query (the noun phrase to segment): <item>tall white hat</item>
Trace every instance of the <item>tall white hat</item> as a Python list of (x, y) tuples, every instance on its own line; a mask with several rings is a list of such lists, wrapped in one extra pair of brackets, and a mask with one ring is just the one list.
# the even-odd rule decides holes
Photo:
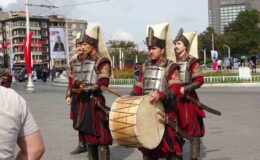
[(183, 33), (183, 29), (181, 28), (174, 41), (176, 42), (177, 41), (182, 41), (187, 48), (188, 54), (194, 56), (192, 57), (198, 58), (198, 36), (196, 32), (189, 32)]
[(99, 25), (95, 25), (88, 27), (85, 31), (85, 36), (83, 38), (83, 42), (85, 42), (97, 47), (98, 51), (98, 54), (105, 56), (111, 60), (109, 53), (108, 53), (104, 39), (103, 32), (101, 30)]
[(146, 41), (148, 48), (154, 46), (160, 47), (161, 48), (165, 48), (166, 54), (167, 59), (171, 60), (174, 62), (176, 62), (176, 58), (174, 53), (172, 41), (172, 34), (170, 26), (168, 23), (162, 23), (160, 24), (148, 25), (146, 31)]

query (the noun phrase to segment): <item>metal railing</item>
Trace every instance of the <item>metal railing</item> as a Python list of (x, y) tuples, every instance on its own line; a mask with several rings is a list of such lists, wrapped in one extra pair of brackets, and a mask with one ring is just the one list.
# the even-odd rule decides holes
[(110, 84), (115, 85), (133, 85), (135, 83), (135, 79), (127, 78), (129, 79), (117, 79), (111, 78), (110, 80)]
[[(238, 76), (214, 76), (204, 77), (204, 80), (206, 84), (219, 83), (234, 83), (253, 82), (259, 82), (260, 84), (260, 75), (255, 75), (250, 79), (240, 79), (240, 77)], [(130, 78), (126, 79), (116, 79), (112, 78), (114, 79), (110, 79), (110, 84), (113, 85), (133, 85), (135, 82), (135, 80)]]
[(235, 83), (250, 82), (260, 82), (260, 75), (255, 75), (250, 79), (242, 79), (238, 76), (216, 76), (212, 77), (214, 76), (204, 77), (204, 79), (205, 83), (210, 83), (208, 84), (215, 83)]

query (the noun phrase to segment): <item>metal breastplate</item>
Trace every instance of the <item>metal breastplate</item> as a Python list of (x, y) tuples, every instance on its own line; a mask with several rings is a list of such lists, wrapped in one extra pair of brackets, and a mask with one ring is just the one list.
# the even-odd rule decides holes
[(180, 67), (180, 75), (182, 84), (188, 84), (192, 82), (192, 78), (191, 75), (188, 70), (188, 62), (183, 61), (179, 61), (181, 62), (178, 62), (178, 64)]
[(156, 66), (154, 65), (150, 65), (152, 66), (147, 66), (144, 71), (143, 76), (143, 93), (144, 95), (149, 93), (149, 92), (157, 90), (158, 91), (165, 91), (165, 86), (163, 85), (165, 73), (165, 68), (163, 67)]
[(76, 62), (74, 63), (72, 68), (73, 76), (73, 80), (75, 81), (77, 80), (82, 82), (87, 85), (92, 84), (96, 84), (97, 82), (97, 75), (95, 69), (95, 62), (96, 61), (87, 59), (82, 62)]

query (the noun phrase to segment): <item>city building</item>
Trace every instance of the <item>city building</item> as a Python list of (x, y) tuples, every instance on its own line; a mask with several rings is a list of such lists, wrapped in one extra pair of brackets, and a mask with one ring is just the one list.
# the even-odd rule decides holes
[[(16, 70), (26, 67), (25, 66), (23, 47), (24, 40), (26, 33), (26, 16), (24, 11), (16, 12), (4, 12), (0, 11), (0, 50), (3, 54), (3, 67), (9, 67), (11, 62), (9, 58), (13, 56), (13, 69)], [(49, 52), (49, 22), (48, 18), (30, 14), (30, 31), (33, 32), (31, 46), (32, 62), (34, 67), (49, 68), (49, 63), (50, 59)]]
[(214, 28), (215, 32), (221, 34), (224, 32), (224, 27), (228, 25), (231, 22), (235, 20), (239, 13), (239, 12), (247, 10), (255, 9), (260, 10), (260, 0), (208, 0), (208, 18), (209, 26)]
[(56, 66), (54, 67), (59, 70), (59, 69), (62, 70), (66, 69), (71, 56), (75, 53), (75, 39), (78, 32), (82, 32), (87, 26), (87, 21), (82, 20), (68, 19), (66, 17), (58, 15), (50, 15), (48, 16), (50, 23), (50, 44), (51, 48), (55, 46), (54, 44), (56, 40), (55, 35), (57, 38), (57, 36), (61, 37), (62, 44), (63, 42), (64, 44), (65, 50), (66, 51), (61, 54), (57, 55), (53, 48), (53, 50), (51, 50), (51, 62), (52, 66)]
[[(77, 33), (82, 31), (87, 25), (87, 21), (82, 20), (68, 19), (62, 16), (58, 15), (51, 15), (47, 17), (30, 14), (30, 29), (33, 33), (32, 41), (31, 46), (31, 50), (33, 61), (33, 65), (36, 67), (47, 68), (52, 69), (53, 65), (59, 70), (63, 70), (67, 68), (67, 63), (69, 62), (69, 58), (75, 53), (75, 40)], [(14, 53), (14, 69), (16, 70), (25, 67), (24, 55), (23, 50), (23, 44), (26, 32), (26, 19), (24, 11), (14, 12), (3, 12), (0, 7), (0, 66), (9, 67), (11, 62), (10, 61), (10, 53)], [(57, 41), (58, 36), (63, 45), (62, 50), (54, 49)]]

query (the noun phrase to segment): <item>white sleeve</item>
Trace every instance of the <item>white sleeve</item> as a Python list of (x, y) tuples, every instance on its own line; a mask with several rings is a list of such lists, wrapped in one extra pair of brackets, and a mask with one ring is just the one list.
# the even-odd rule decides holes
[(25, 100), (21, 97), (20, 96), (20, 101), (22, 113), (22, 122), (21, 129), (19, 135), (19, 137), (22, 137), (33, 133), (37, 131), (38, 131), (38, 127), (29, 109), (26, 105), (26, 104)]

